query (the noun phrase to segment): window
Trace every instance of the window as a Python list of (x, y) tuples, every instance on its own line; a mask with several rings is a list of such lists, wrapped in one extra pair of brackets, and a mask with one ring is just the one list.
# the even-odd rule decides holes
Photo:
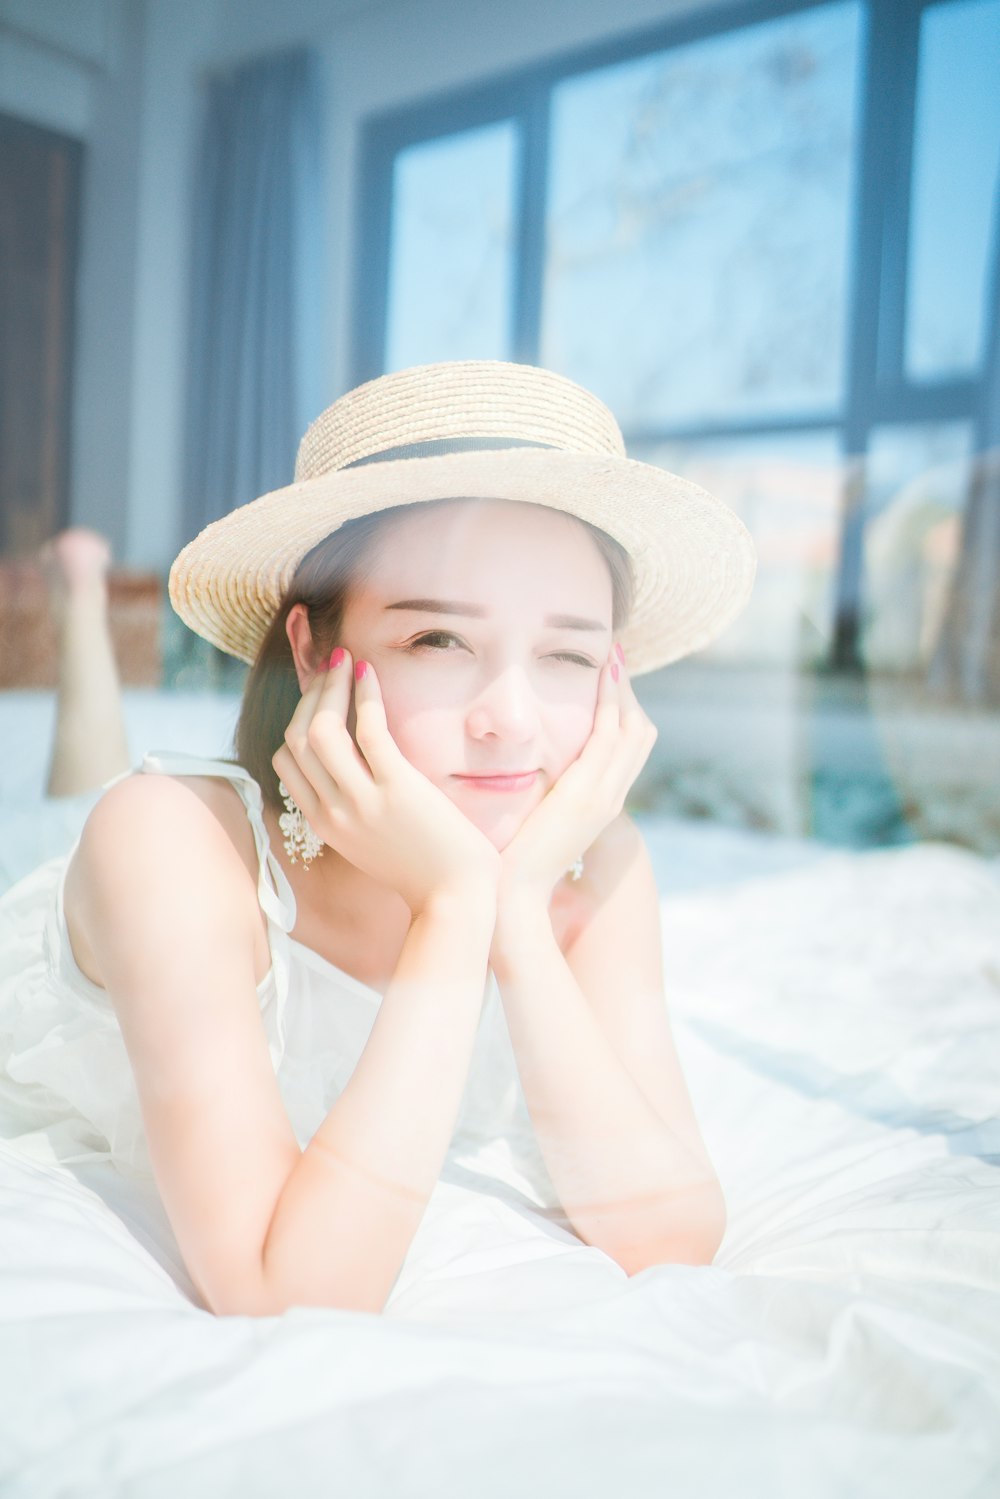
[(989, 256), (1000, 155), (1000, 0), (962, 0), (958, 3), (933, 5), (921, 17), (911, 205), (906, 343), (907, 372), (916, 380), (975, 374), (983, 358), (983, 306), (988, 287)]
[[(1000, 131), (1000, 0), (831, 0), (798, 6), (755, 0), (735, 27), (712, 9), (369, 123), (355, 378), (445, 357), (504, 357), (547, 365), (593, 389), (618, 416), (630, 454), (680, 470), (715, 490), (752, 524), (761, 558), (748, 618), (703, 655), (717, 659), (912, 670), (927, 667), (954, 569), (971, 457), (984, 440), (974, 423), (988, 362), (997, 358), (984, 331), (996, 265)], [(922, 530), (910, 519), (922, 474), (936, 491)]]
[(859, 5), (832, 5), (678, 47), (561, 82), (553, 91), (551, 158), (540, 362), (569, 375), (602, 397), (628, 429), (838, 409), (842, 395), (855, 137)]
[(396, 370), (420, 363), (463, 358), (507, 358), (511, 315), (516, 127), (507, 121), (411, 146), (397, 155), (394, 168), (385, 370)]

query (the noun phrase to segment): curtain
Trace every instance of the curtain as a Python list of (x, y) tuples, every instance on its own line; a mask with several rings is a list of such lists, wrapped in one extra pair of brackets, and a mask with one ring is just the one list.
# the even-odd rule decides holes
[(207, 88), (194, 212), (194, 248), (182, 544), (222, 514), (292, 480), (298, 440), (319, 409), (322, 207), (320, 148), (322, 117), (317, 60), (312, 52), (300, 50), (270, 57), (211, 78)]

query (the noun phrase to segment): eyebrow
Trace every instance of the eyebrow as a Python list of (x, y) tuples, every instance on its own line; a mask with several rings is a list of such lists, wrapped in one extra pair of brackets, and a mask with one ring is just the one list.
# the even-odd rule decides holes
[[(457, 615), (479, 618), (487, 617), (488, 611), (474, 604), (422, 598), (404, 600), (385, 606), (387, 610)], [(558, 628), (603, 631), (608, 627), (599, 621), (569, 614), (549, 614), (544, 621), (546, 625)]]

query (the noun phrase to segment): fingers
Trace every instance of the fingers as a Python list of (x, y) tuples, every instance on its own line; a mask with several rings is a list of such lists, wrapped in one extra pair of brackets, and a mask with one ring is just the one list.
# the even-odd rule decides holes
[(272, 758), (272, 764), (280, 782), (291, 796), (315, 832), (317, 815), (320, 811), (320, 803), (315, 789), (300, 768), (298, 763), (287, 744), (282, 744)]
[(613, 799), (623, 799), (651, 752), (658, 733), (635, 696), (626, 667), (617, 646), (610, 652), (601, 672), (593, 733), (584, 752), (588, 761), (588, 770), (599, 779), (603, 788), (609, 791)]
[(356, 740), (375, 780), (384, 781), (392, 771), (398, 771), (403, 758), (388, 728), (383, 700), (375, 671), (370, 662), (360, 660), (357, 664), (361, 674), (356, 680), (355, 690)]
[[(348, 653), (343, 652), (341, 661), (330, 669), (313, 714), (308, 737), (310, 745), (334, 779), (346, 790), (358, 791), (362, 784), (370, 785), (372, 778), (381, 779), (397, 768), (402, 758), (388, 729), (384, 705), (376, 673), (371, 663), (360, 658), (355, 664)], [(353, 689), (354, 694), (355, 726), (353, 739), (345, 727)]]
[(597, 743), (606, 757), (612, 755), (618, 742), (622, 723), (622, 671), (617, 652), (612, 649), (601, 669), (598, 686), (598, 693), (592, 741)]
[(332, 654), (324, 669), (318, 672), (310, 689), (318, 683), (319, 691), (312, 705), (306, 726), (307, 753), (315, 755), (331, 778), (346, 790), (351, 789), (358, 780), (368, 781), (367, 769), (347, 729), (347, 722), (354, 682), (354, 664), (350, 654), (342, 648), (337, 648)]
[(617, 683), (621, 718), (621, 730), (632, 751), (633, 766), (629, 785), (645, 763), (658, 737), (658, 731), (640, 704), (634, 692), (621, 648), (617, 645), (613, 653), (619, 667)]
[[(272, 762), (291, 792), (293, 779), (304, 777), (312, 792), (304, 792), (311, 805), (323, 804), (330, 810), (343, 809), (346, 800), (363, 811), (374, 783), (399, 770), (402, 757), (389, 731), (376, 673), (368, 661), (353, 662), (350, 653), (338, 647), (308, 685), (286, 730), (284, 750)], [(346, 727), (353, 694), (356, 723), (353, 737)], [(295, 798), (308, 818), (307, 803)]]
[[(348, 653), (341, 651), (331, 657), (338, 663), (323, 662), (304, 691), (285, 732), (285, 742), (271, 762), (308, 818), (310, 805), (315, 810), (321, 803), (328, 808), (342, 806), (344, 796), (358, 798), (371, 776), (345, 728), (352, 687), (352, 664)], [(293, 788), (293, 780), (297, 783), (306, 799), (302, 801)]]

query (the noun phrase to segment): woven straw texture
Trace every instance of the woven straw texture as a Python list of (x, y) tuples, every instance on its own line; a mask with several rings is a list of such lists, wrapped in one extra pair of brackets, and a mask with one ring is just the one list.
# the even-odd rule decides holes
[(625, 456), (624, 440), (612, 413), (592, 393), (552, 372), (523, 365), (469, 361), (418, 367), (384, 376), (355, 388), (321, 415), (307, 430), (299, 449), (295, 472), (295, 482), (305, 481), (395, 446), (454, 437), (497, 436), (527, 439), (569, 451)]
[[(698, 486), (654, 466), (627, 459), (620, 430), (608, 408), (580, 386), (547, 370), (492, 361), (462, 361), (401, 371), (364, 384), (338, 400), (310, 426), (300, 446), (294, 483), (242, 506), (210, 525), (182, 550), (170, 571), (169, 592), (174, 609), (192, 629), (239, 659), (252, 662), (303, 555), (350, 518), (409, 502), (477, 496), (546, 505), (587, 520), (618, 540), (630, 554), (637, 579), (633, 612), (620, 637), (633, 676), (655, 669), (707, 645), (736, 617), (750, 597), (756, 569), (756, 552), (745, 526), (729, 508)], [(492, 437), (546, 445), (365, 461), (409, 443)]]

